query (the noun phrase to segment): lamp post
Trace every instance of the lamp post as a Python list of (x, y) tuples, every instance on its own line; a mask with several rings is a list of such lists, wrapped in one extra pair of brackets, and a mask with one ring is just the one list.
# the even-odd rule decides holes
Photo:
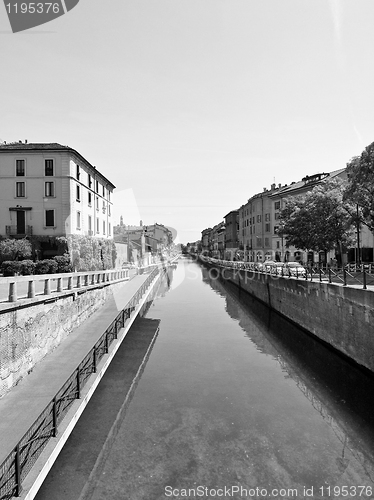
[(356, 264), (359, 265), (361, 264), (360, 253), (360, 228), (359, 211), (359, 207), (357, 203), (356, 208), (356, 212), (357, 220), (356, 218), (357, 237), (357, 247), (356, 260)]

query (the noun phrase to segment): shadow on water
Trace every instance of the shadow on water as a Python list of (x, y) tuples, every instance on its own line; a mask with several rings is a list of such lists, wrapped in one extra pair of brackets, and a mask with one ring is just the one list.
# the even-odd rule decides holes
[[(329, 424), (343, 445), (342, 456), (339, 460), (343, 469), (345, 465), (344, 452), (348, 447), (365, 468), (370, 477), (374, 480), (373, 472), (374, 452), (374, 415), (373, 411), (374, 391), (374, 374), (352, 362), (305, 331), (301, 329), (234, 284), (220, 279), (212, 279), (208, 271), (202, 266), (203, 280), (226, 299), (226, 309), (228, 314), (237, 321), (245, 333), (260, 351), (275, 358), (281, 365), (285, 378), (292, 378), (302, 393)], [(255, 322), (256, 328), (252, 327)]]

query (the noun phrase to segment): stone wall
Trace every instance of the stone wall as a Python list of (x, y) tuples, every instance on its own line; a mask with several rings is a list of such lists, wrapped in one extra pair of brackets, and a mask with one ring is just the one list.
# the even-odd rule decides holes
[[(374, 291), (334, 284), (307, 281), (303, 279), (275, 277), (266, 274), (222, 268), (219, 272), (223, 278), (234, 283), (284, 316), (330, 345), (356, 362), (374, 372)], [(216, 272), (214, 267), (209, 272)]]
[(8, 311), (3, 311), (0, 315), (0, 397), (27, 375), (40, 360), (50, 352), (76, 328), (94, 312), (100, 308), (113, 293), (116, 287), (121, 287), (122, 283), (87, 290), (80, 294), (70, 294), (62, 296), (54, 301), (41, 301), (24, 306), (15, 305)]

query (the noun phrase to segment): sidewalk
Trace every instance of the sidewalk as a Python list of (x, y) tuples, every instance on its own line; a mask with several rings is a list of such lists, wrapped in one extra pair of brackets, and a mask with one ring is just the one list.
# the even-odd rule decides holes
[(111, 297), (104, 306), (70, 334), (57, 348), (36, 365), (32, 373), (23, 380), (0, 400), (0, 464), (2, 463), (62, 386), (77, 367), (82, 360), (117, 316), (119, 311), (123, 309), (149, 275), (145, 274), (136, 276), (129, 281), (124, 283), (122, 288), (115, 293), (115, 298)]

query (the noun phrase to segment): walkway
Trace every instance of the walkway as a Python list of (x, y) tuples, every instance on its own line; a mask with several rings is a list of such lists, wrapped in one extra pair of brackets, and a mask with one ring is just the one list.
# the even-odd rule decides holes
[(149, 275), (144, 274), (135, 276), (131, 281), (125, 282), (122, 288), (115, 293), (115, 297), (111, 297), (103, 307), (95, 313), (79, 327), (52, 352), (36, 365), (32, 373), (23, 380), (0, 400), (0, 464), (2, 463), (65, 382), (115, 318), (120, 310), (125, 307), (129, 301)]

